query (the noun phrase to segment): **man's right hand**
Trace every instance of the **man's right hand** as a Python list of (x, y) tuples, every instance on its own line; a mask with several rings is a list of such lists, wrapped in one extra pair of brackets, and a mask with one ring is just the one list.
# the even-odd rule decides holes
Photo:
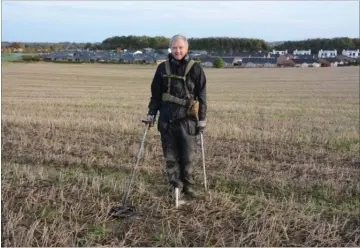
[(148, 125), (149, 123), (149, 127), (153, 127), (154, 125), (155, 120), (155, 116), (153, 115), (147, 115), (147, 119), (146, 117), (145, 121)]

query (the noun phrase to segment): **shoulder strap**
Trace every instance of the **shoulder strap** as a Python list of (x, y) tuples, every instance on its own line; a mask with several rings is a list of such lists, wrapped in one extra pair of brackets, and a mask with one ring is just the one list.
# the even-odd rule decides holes
[(170, 63), (168, 59), (165, 61), (165, 70), (168, 77), (168, 86), (167, 93), (170, 93), (171, 81), (170, 74), (171, 76)]
[(186, 93), (186, 94), (189, 98), (189, 92), (186, 86), (185, 80), (186, 82), (186, 77), (189, 72), (195, 63), (195, 61), (191, 59), (188, 63), (186, 67), (185, 72), (183, 77), (174, 75), (171, 74), (170, 63), (168, 59), (165, 62), (165, 66), (166, 76), (168, 79), (168, 88), (167, 92), (170, 93), (171, 82), (171, 78), (176, 78), (181, 79), (183, 80)]
[(169, 75), (171, 74), (170, 67), (170, 63), (168, 59), (165, 61), (165, 66), (166, 74)]
[(184, 79), (186, 76), (189, 72), (193, 65), (194, 65), (195, 61), (191, 59), (188, 63), (186, 69), (185, 70)]
[(195, 61), (191, 59), (188, 63), (185, 70), (184, 77), (184, 81), (183, 79), (184, 85), (184, 86), (187, 98), (190, 99), (190, 96), (189, 91), (186, 84), (186, 77), (189, 72), (193, 66), (195, 62)]

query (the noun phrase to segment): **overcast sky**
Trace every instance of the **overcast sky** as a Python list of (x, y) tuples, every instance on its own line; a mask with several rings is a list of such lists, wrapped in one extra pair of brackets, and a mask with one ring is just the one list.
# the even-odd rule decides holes
[(348, 36), (354, 38), (359, 36), (359, 1), (233, 1), (114, 1), (24, 1), (2, 0), (2, 41), (43, 42), (58, 42), (62, 41), (79, 42), (101, 42), (110, 36), (133, 35), (163, 36), (170, 37), (176, 33), (181, 33), (189, 37), (201, 37), (222, 36), (265, 39), (267, 41), (298, 40), (312, 38), (327, 38)]

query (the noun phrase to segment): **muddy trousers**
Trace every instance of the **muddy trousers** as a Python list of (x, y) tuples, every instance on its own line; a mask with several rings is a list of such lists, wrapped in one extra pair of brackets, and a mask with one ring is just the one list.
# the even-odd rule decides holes
[(169, 183), (174, 187), (184, 188), (185, 189), (190, 187), (195, 184), (192, 173), (195, 156), (196, 136), (196, 122), (193, 120), (188, 120), (183, 120), (171, 123), (166, 123), (160, 131), (163, 152), (165, 160), (166, 172)]

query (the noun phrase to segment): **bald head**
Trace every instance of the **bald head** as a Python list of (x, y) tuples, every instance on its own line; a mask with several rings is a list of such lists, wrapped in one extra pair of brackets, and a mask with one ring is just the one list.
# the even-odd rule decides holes
[(178, 34), (172, 37), (170, 41), (170, 47), (172, 55), (178, 60), (180, 60), (187, 54), (189, 45), (188, 44), (187, 38), (185, 36)]

